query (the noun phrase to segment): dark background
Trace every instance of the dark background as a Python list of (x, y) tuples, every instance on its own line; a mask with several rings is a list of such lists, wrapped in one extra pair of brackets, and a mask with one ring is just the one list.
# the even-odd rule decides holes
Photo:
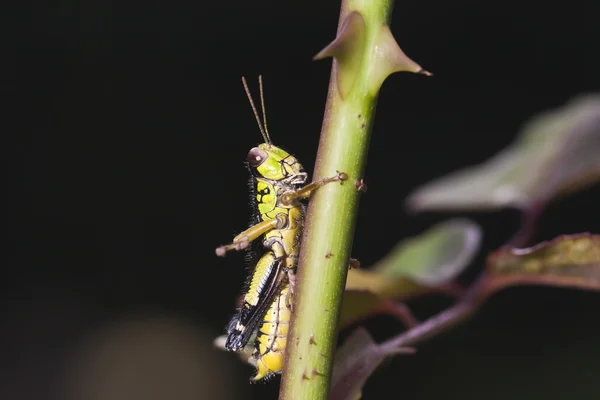
[[(0, 398), (57, 399), (73, 379), (73, 349), (113, 325), (143, 316), (179, 322), (196, 330), (204, 346), (198, 356), (220, 371), (208, 384), (229, 389), (228, 398), (276, 398), (278, 379), (264, 386), (246, 383), (252, 371), (233, 355), (211, 349), (210, 340), (223, 332), (246, 274), (241, 254), (217, 259), (213, 250), (245, 227), (248, 216), (245, 155), (261, 138), (239, 80), (245, 74), (256, 92), (255, 76), (263, 74), (271, 135), (275, 143), (293, 152), (311, 172), (316, 152), (330, 70), (330, 61), (311, 62), (311, 57), (335, 36), (340, 1), (277, 2), (257, 1), (162, 3), (87, 1), (37, 5), (16, 18), (7, 56), (5, 133), (8, 138), (8, 257), (2, 280), (4, 320), (2, 324)], [(366, 266), (376, 261), (401, 238), (415, 235), (452, 214), (406, 215), (402, 200), (416, 186), (449, 171), (485, 160), (512, 141), (522, 122), (539, 111), (559, 106), (576, 94), (600, 90), (598, 2), (577, 0), (565, 3), (502, 1), (423, 2), (411, 0), (397, 3), (391, 29), (407, 55), (435, 74), (433, 78), (399, 73), (386, 80), (380, 96), (366, 175), (369, 192), (362, 198), (353, 253)], [(597, 345), (599, 294), (552, 288), (508, 289), (489, 301), (473, 320), (419, 347), (418, 356), (395, 358), (380, 368), (364, 389), (365, 397), (419, 399), (454, 398), (459, 399), (599, 399), (600, 349)], [(543, 217), (536, 242), (565, 233), (600, 232), (600, 186), (553, 203)], [(457, 214), (473, 218), (485, 228), (484, 248), (466, 278), (481, 268), (485, 253), (503, 244), (519, 226), (519, 214), (511, 210), (493, 213)], [(136, 379), (145, 388), (164, 385), (171, 395), (145, 398), (185, 398), (183, 383), (139, 374)], [(378, 341), (395, 334), (401, 325), (383, 316), (367, 323)], [(421, 319), (450, 304), (439, 298), (415, 302), (415, 311)], [(156, 346), (171, 346), (167, 336), (152, 343), (145, 363), (159, 362), (151, 353)], [(176, 360), (168, 369), (177, 370)]]

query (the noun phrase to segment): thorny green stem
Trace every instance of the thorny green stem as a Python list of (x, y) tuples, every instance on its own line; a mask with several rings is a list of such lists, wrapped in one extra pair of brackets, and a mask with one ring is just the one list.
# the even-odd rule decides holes
[(345, 172), (348, 176), (346, 182), (329, 184), (316, 191), (310, 200), (298, 268), (298, 277), (295, 291), (294, 308), (288, 340), (279, 400), (304, 399), (328, 399), (330, 389), (339, 315), (352, 244), (359, 194), (355, 182), (363, 177), (378, 89), (373, 94), (372, 83), (368, 81), (369, 55), (373, 48), (378, 28), (388, 23), (393, 4), (391, 0), (343, 0), (338, 31), (346, 17), (353, 11), (359, 12), (364, 21), (364, 45), (358, 57), (363, 59), (355, 71), (354, 82), (340, 91), (336, 67), (338, 60), (334, 61), (329, 88), (324, 119), (313, 180), (335, 175), (339, 172)]

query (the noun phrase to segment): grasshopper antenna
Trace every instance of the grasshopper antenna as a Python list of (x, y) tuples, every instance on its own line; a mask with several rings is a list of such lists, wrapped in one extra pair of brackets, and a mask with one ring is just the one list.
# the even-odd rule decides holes
[[(255, 105), (248, 87), (245, 77), (242, 77), (242, 82), (249, 101), (255, 117), (259, 128), (262, 135), (266, 143), (271, 144), (270, 138), (266, 132), (265, 127), (263, 127), (263, 123), (261, 121)], [(263, 82), (262, 81), (259, 77), (259, 82)], [(262, 88), (262, 83), (261, 86)]]
[(269, 133), (267, 124), (266, 111), (264, 97), (263, 90), (263, 86), (262, 75), (259, 75), (259, 90), (260, 94), (261, 106), (263, 118), (263, 125), (266, 136), (270, 145), (271, 141)]

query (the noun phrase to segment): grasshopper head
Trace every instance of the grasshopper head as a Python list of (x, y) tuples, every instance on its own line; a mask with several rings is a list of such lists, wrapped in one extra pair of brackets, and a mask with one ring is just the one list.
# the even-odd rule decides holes
[(270, 143), (264, 143), (256, 147), (252, 148), (249, 152), (247, 157), (248, 165), (255, 174), (266, 179), (276, 181), (282, 181), (287, 184), (294, 185), (302, 185), (306, 183), (307, 179), (307, 175), (302, 166), (295, 157), (291, 155), (284, 150)]

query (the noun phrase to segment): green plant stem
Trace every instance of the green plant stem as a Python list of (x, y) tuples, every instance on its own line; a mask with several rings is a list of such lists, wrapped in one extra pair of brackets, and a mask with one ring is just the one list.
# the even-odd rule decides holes
[(279, 400), (302, 399), (327, 399), (329, 395), (337, 336), (337, 327), (353, 238), (359, 195), (355, 182), (362, 178), (366, 160), (377, 95), (370, 90), (368, 79), (370, 60), (378, 27), (388, 23), (393, 3), (389, 0), (344, 0), (341, 7), (340, 26), (349, 12), (358, 11), (365, 20), (365, 46), (359, 50), (364, 52), (354, 82), (343, 99), (340, 94), (335, 60), (332, 70), (323, 125), (313, 180), (336, 175), (337, 171), (347, 173), (349, 179), (341, 184), (335, 183), (324, 186), (315, 192), (311, 198), (308, 210), (298, 269), (293, 311)]

